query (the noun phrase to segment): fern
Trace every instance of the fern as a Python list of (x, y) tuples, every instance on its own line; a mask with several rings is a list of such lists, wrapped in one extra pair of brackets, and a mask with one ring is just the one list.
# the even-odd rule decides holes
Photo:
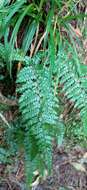
[[(87, 90), (86, 79), (81, 78), (81, 69), (78, 57), (74, 57), (78, 54), (75, 47), (76, 41), (73, 34), (73, 29), (71, 21), (74, 19), (82, 19), (87, 16), (87, 15), (79, 12), (79, 2), (66, 1), (66, 10), (64, 13), (64, 2), (55, 0), (48, 2), (44, 0), (39, 1), (15, 0), (16, 1), (3, 0), (0, 6), (0, 41), (0, 61), (1, 71), (3, 74), (0, 78), (4, 82), (4, 76), (7, 76), (9, 70), (10, 77), (13, 77), (13, 88), (16, 87), (15, 83), (16, 75), (19, 69), (19, 61), (21, 64), (21, 70), (18, 74), (17, 82), (17, 90), (19, 101), (19, 110), (18, 121), (12, 121), (12, 125), (1, 115), (2, 120), (7, 127), (5, 130), (5, 138), (2, 139), (6, 141), (11, 153), (5, 152), (3, 146), (0, 151), (1, 161), (6, 157), (6, 163), (9, 155), (12, 155), (12, 149), (13, 151), (13, 156), (19, 150), (17, 145), (21, 144), (25, 153), (25, 165), (27, 182), (31, 184), (33, 176), (33, 171), (38, 169), (42, 176), (45, 168), (51, 171), (52, 159), (52, 141), (55, 137), (59, 145), (62, 143), (65, 130), (64, 127), (70, 129), (67, 136), (71, 136), (71, 138), (76, 135), (80, 136), (82, 131), (81, 140), (85, 135), (85, 143), (87, 136)], [(79, 122), (76, 115), (69, 113), (71, 120), (66, 123), (62, 122), (60, 113), (62, 113), (61, 108), (65, 109), (64, 104), (61, 106), (59, 99), (63, 99), (59, 95), (58, 83), (62, 84), (62, 90), (67, 99), (74, 103), (74, 111), (79, 110)], [(72, 42), (73, 50), (67, 48), (59, 50), (59, 44), (62, 39), (65, 40), (66, 36), (70, 41), (66, 43)], [(78, 130), (80, 125), (84, 127)], [(76, 131), (72, 132), (75, 126)], [(58, 49), (58, 55), (56, 58), (57, 51)], [(71, 53), (74, 51), (75, 55)], [(79, 28), (81, 27), (79, 22)], [(15, 89), (13, 93), (15, 95)], [(77, 22), (76, 27), (78, 26)]]
[[(25, 137), (24, 141), (25, 147), (25, 153), (27, 168), (26, 172), (29, 177), (27, 180), (30, 184), (32, 180), (33, 171), (38, 168), (41, 174), (45, 168), (51, 169), (52, 159), (52, 141), (53, 137), (54, 137), (61, 141), (58, 137), (60, 133), (62, 137), (64, 134), (63, 124), (60, 120), (58, 116), (58, 106), (59, 104), (57, 92), (58, 81), (62, 86), (62, 90), (65, 95), (70, 101), (74, 103), (74, 109), (78, 109), (80, 114), (81, 119), (83, 123), (84, 130), (86, 131), (87, 129), (86, 114), (87, 116), (87, 96), (82, 84), (76, 71), (76, 68), (73, 62), (74, 59), (68, 60), (65, 50), (63, 54), (59, 51), (55, 64), (55, 67), (52, 74), (50, 67), (49, 60), (49, 56), (45, 60), (43, 55), (36, 56), (29, 60), (29, 64), (25, 64), (25, 67), (19, 72), (17, 81), (18, 87), (17, 92), (20, 94), (19, 103), (20, 110), (22, 114), (22, 118), (23, 124), (25, 131)], [(40, 63), (44, 60), (44, 65)], [(36, 64), (35, 60), (38, 60)]]
[[(32, 174), (35, 169), (35, 166), (37, 170), (37, 166), (41, 173), (43, 173), (42, 166), (47, 168), (47, 166), (49, 171), (51, 169), (52, 159), (52, 140), (54, 136), (54, 134), (59, 135), (58, 126), (58, 117), (57, 113), (58, 105), (58, 100), (55, 94), (54, 93), (54, 86), (50, 81), (50, 73), (48, 68), (43, 68), (31, 66), (27, 66), (22, 69), (18, 75), (18, 79), (17, 81), (19, 88), (18, 86), (17, 92), (21, 94), (20, 98), (19, 99), (19, 103), (20, 109), (22, 114), (23, 124), (25, 127), (26, 132), (25, 135), (25, 141), (24, 139), (25, 144), (25, 148), (27, 156), (27, 161), (28, 159), (31, 164), (28, 165), (29, 168), (32, 164), (32, 169), (27, 170), (31, 173), (27, 175), (32, 176)], [(36, 165), (33, 163), (37, 163)], [(32, 177), (31, 177), (31, 178), (28, 179), (32, 179)]]
[[(75, 71), (77, 70), (74, 67), (73, 69), (73, 65), (72, 58), (70, 62), (67, 57), (66, 54), (67, 53), (63, 54), (58, 57), (60, 57), (59, 59), (60, 63), (59, 70), (59, 80), (60, 84), (64, 85), (63, 86), (62, 90), (65, 95), (68, 99), (69, 100), (74, 103), (74, 108), (79, 110), (80, 116), (81, 119), (83, 123), (84, 133), (85, 135), (85, 132), (87, 136), (87, 118), (86, 120), (87, 116), (87, 96), (86, 91), (82, 84), (80, 79)], [(58, 65), (58, 61), (57, 59), (57, 63)]]

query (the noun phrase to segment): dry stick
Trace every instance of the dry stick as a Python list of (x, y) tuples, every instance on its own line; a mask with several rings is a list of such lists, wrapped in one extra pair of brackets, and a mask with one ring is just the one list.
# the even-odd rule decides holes
[[(77, 0), (76, 5), (75, 3), (74, 7), (71, 8), (71, 10), (67, 12), (67, 14), (62, 18), (67, 18), (65, 17), (69, 16), (70, 13), (73, 9), (80, 1), (81, 0)], [(66, 8), (68, 8), (67, 3), (66, 3), (59, 12), (58, 14), (60, 15), (64, 10)], [(69, 2), (68, 3), (69, 5)]]
[(35, 55), (36, 54), (44, 38), (47, 32), (44, 32), (42, 36), (39, 41), (35, 51)]
[(53, 34), (55, 35), (56, 26), (57, 24), (57, 20), (58, 16), (57, 15), (55, 21), (54, 26), (54, 30)]
[[(17, 73), (20, 71), (22, 63), (20, 60), (17, 65), (18, 65), (17, 68)], [(16, 49), (18, 49), (17, 38), (15, 44)]]
[(37, 40), (39, 31), (39, 24), (37, 27), (37, 31), (36, 32), (34, 44), (32, 45), (30, 53), (30, 56), (31, 58), (34, 52)]
[(17, 99), (15, 100), (7, 99), (9, 98), (5, 97), (0, 91), (0, 103), (10, 106), (17, 106), (18, 102), (17, 104)]
[[(87, 22), (87, 17), (84, 17), (84, 21), (83, 24), (81, 32), (82, 31), (83, 33), (85, 26), (86, 28)], [(87, 14), (87, 9), (86, 7), (85, 14)]]
[(4, 117), (2, 113), (0, 113), (0, 117), (5, 124), (10, 128), (11, 128), (8, 122), (5, 117)]

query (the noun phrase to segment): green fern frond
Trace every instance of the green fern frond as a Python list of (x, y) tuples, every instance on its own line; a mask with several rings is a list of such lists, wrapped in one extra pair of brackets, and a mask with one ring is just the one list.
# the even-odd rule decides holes
[[(62, 90), (65, 95), (68, 99), (69, 100), (74, 103), (74, 108), (78, 109), (80, 114), (81, 120), (82, 120), (84, 129), (86, 132), (87, 134), (87, 118), (86, 120), (87, 116), (87, 95), (85, 89), (84, 89), (82, 84), (81, 83), (80, 79), (77, 75), (77, 73), (75, 73), (75, 69), (73, 67), (72, 59), (70, 64), (70, 60), (67, 58), (66, 53), (64, 56), (64, 54), (59, 56), (62, 58), (60, 58), (59, 75), (59, 81), (61, 85), (62, 83)], [(59, 63), (59, 61), (56, 62)]]
[(60, 83), (63, 84), (64, 84), (63, 91), (68, 98), (69, 99), (75, 103), (75, 106), (74, 107), (78, 109), (81, 109), (81, 114), (82, 112), (85, 107), (87, 103), (87, 96), (84, 90), (83, 90), (81, 85), (75, 75), (72, 71), (70, 67), (69, 68), (69, 64), (67, 67), (67, 63), (63, 64), (62, 64), (60, 68)]
[[(28, 158), (33, 164), (33, 158), (35, 162), (35, 158), (37, 161), (36, 162), (40, 164), (39, 169), (44, 165), (49, 170), (51, 169), (52, 159), (52, 140), (54, 136), (54, 132), (56, 135), (60, 132), (57, 130), (58, 126), (58, 117), (57, 113), (58, 107), (58, 100), (54, 92), (54, 86), (50, 81), (50, 73), (48, 68), (39, 69), (35, 69), (38, 67), (29, 66), (27, 66), (22, 69), (18, 75), (18, 77), (17, 81), (19, 88), (18, 86), (17, 92), (21, 95), (19, 99), (19, 104), (21, 113), (22, 113), (23, 124), (26, 129), (25, 142), (25, 146), (27, 150), (28, 154)], [(37, 148), (36, 153), (35, 151), (35, 156), (32, 157), (32, 148), (34, 145), (33, 151)], [(38, 157), (39, 159), (38, 161), (37, 159)], [(32, 171), (33, 173), (33, 169), (32, 167)]]

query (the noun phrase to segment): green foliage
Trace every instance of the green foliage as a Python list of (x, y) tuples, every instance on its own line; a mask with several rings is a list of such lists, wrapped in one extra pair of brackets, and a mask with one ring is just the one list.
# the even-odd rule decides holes
[[(58, 143), (62, 138), (62, 134), (64, 137), (64, 132), (63, 123), (60, 121), (59, 116), (61, 117), (61, 112), (58, 110), (62, 107), (59, 108), (60, 103), (58, 100), (58, 84), (62, 85), (62, 92), (67, 99), (74, 105), (73, 110), (77, 110), (78, 114), (76, 116), (71, 115), (72, 121), (68, 122), (69, 121), (65, 122), (65, 128), (66, 126), (65, 133), (66, 137), (69, 137), (71, 132), (72, 141), (79, 142), (84, 138), (84, 142), (86, 141), (87, 135), (86, 131), (87, 127), (86, 119), (87, 111), (87, 107), (86, 103), (87, 95), (85, 89), (80, 81), (80, 77), (78, 72), (78, 65), (75, 65), (74, 62), (76, 58), (72, 56), (76, 54), (71, 54), (71, 58), (67, 58), (66, 50), (61, 45), (56, 58), (55, 67), (51, 70), (49, 55), (46, 59), (44, 64), (43, 61), (41, 61), (45, 59), (40, 59), (39, 54), (32, 58), (28, 65), (27, 65), (19, 72), (17, 81), (18, 87), (17, 92), (21, 95), (19, 99), (19, 106), (22, 116), (23, 126), (25, 126), (26, 132), (24, 143), (25, 143), (25, 151), (26, 149), (25, 155), (27, 155), (26, 159), (28, 163), (33, 163), (28, 165), (27, 169), (28, 176), (31, 176), (29, 172), (32, 168), (32, 173), (35, 169), (39, 168), (40, 172), (43, 172), (42, 165), (44, 169), (44, 163), (46, 167), (50, 168), (50, 160), (52, 157), (51, 153), (52, 151), (52, 138), (54, 137), (58, 139)], [(67, 52), (71, 52), (72, 48), (67, 46)], [(80, 75), (83, 71), (79, 61)], [(38, 61), (36, 65), (35, 58), (37, 61), (38, 56)], [(31, 183), (32, 176), (30, 180)], [(69, 131), (66, 129), (70, 129)], [(71, 125), (71, 130), (70, 128)], [(60, 134), (60, 139), (59, 137)], [(29, 171), (28, 170), (29, 166)]]
[[(40, 65), (36, 65), (36, 67), (31, 65), (30, 66), (24, 67), (20, 72), (18, 75), (18, 79), (17, 82), (19, 87), (18, 88), (17, 92), (21, 94), (20, 98), (19, 99), (19, 104), (20, 110), (22, 114), (23, 125), (25, 126), (25, 148), (27, 155), (26, 159), (30, 160), (28, 165), (30, 174), (29, 175), (30, 177), (33, 172), (33, 171), (38, 168), (42, 173), (44, 171), (44, 167), (48, 167), (49, 171), (51, 169), (52, 159), (52, 143), (53, 137), (57, 137), (59, 134), (59, 121), (57, 113), (58, 107), (58, 100), (55, 93), (54, 92), (54, 83), (50, 82), (50, 73), (48, 68), (44, 67), (40, 67)], [(37, 163), (36, 165), (34, 164)]]
[[(47, 168), (50, 172), (52, 164), (52, 141), (55, 137), (59, 145), (63, 142), (64, 132), (65, 130), (65, 136), (68, 140), (72, 138), (72, 142), (76, 143), (80, 142), (84, 138), (83, 145), (86, 141), (87, 137), (86, 128), (87, 130), (86, 119), (87, 110), (86, 107), (86, 99), (87, 95), (86, 92), (86, 88), (80, 79), (81, 76), (78, 71), (78, 65), (74, 64), (76, 58), (74, 53), (72, 54), (72, 50), (71, 46), (68, 47), (67, 45), (63, 47), (63, 43), (59, 50), (58, 54), (55, 58), (55, 64), (53, 68), (50, 62), (49, 55), (50, 57), (49, 51), (45, 52), (46, 53), (41, 52), (37, 53), (33, 58), (19, 54), (16, 52), (13, 60), (20, 60), (25, 62), (23, 67), (18, 74), (17, 79), (17, 92), (19, 99), (19, 107), (20, 115), (18, 123), (14, 123), (11, 127), (11, 129), (8, 129), (7, 136), (12, 137), (12, 141), (10, 140), (11, 149), (10, 150), (14, 149), (18, 151), (18, 147), (22, 147), (25, 157), (25, 164), (26, 178), (28, 183), (31, 184), (33, 176), (33, 171), (38, 169), (42, 176), (45, 168)], [(69, 117), (70, 117), (68, 121), (61, 121), (61, 115), (62, 105), (59, 103), (61, 102), (59, 94), (58, 84), (62, 85), (62, 92), (69, 102), (70, 101), (74, 105), (73, 109), (75, 112), (75, 116), (72, 112)], [(82, 73), (82, 77), (85, 73), (86, 74), (82, 66), (79, 61), (80, 74)], [(67, 57), (68, 53), (71, 53), (71, 57)], [(65, 53), (67, 48), (67, 54)], [(63, 127), (65, 123), (65, 128)]]
[[(77, 6), (77, 4), (81, 3), (77, 1), (70, 1), (66, 0), (65, 2), (55, 0), (51, 2), (51, 1), (46, 2), (45, 0), (37, 1), (32, 1), (32, 3), (31, 3), (26, 0), (18, 1), (19, 0), (14, 1), (9, 4), (9, 0), (5, 1), (3, 0), (0, 9), (0, 29), (1, 27), (0, 34), (1, 41), (3, 37), (3, 43), (5, 47), (5, 59), (8, 60), (6, 63), (9, 70), (10, 76), (11, 74), (13, 65), (12, 58), (13, 53), (15, 48), (17, 49), (21, 48), (24, 55), (28, 53), (30, 54), (32, 49), (31, 47), (32, 43), (35, 45), (34, 49), (34, 53), (40, 40), (44, 33), (45, 32), (47, 33), (46, 34), (43, 39), (42, 42), (42, 50), (47, 48), (48, 45), (49, 47), (50, 59), (51, 64), (53, 65), (55, 61), (55, 55), (61, 36), (61, 28), (64, 27), (64, 30), (68, 32), (69, 30), (69, 36), (72, 36), (72, 31), (69, 22), (73, 19), (78, 19), (76, 20), (83, 19), (87, 16), (86, 14), (79, 13)], [(63, 16), (64, 7), (66, 6), (66, 11)], [(10, 59), (12, 60), (9, 60), (9, 52), (10, 54)], [(44, 39), (44, 44), (43, 46), (43, 41)], [(20, 40), (20, 45), (19, 42), (19, 38)]]
[[(72, 142), (74, 137), (74, 140), (81, 144), (81, 143), (86, 144), (82, 141), (86, 142), (87, 136), (87, 99), (86, 78), (84, 78), (84, 81), (81, 77), (85, 75), (86, 75), (86, 66), (80, 63), (79, 58), (77, 66), (74, 62), (76, 60), (74, 52), (72, 55), (71, 53), (71, 58), (68, 57), (66, 53), (66, 49), (65, 51), (64, 48), (60, 50), (58, 54), (57, 64), (59, 68), (59, 82), (61, 86), (62, 84), (62, 89), (61, 91), (69, 102), (71, 102), (73, 105), (71, 113), (69, 113), (69, 120), (65, 122), (66, 128), (66, 136), (67, 134), (69, 139), (69, 136)], [(70, 54), (70, 49), (68, 49), (67, 48), (67, 53), (69, 51)], [(79, 65), (79, 71), (81, 72), (78, 72), (78, 63)], [(71, 138), (70, 136), (71, 133)], [(85, 67), (85, 71), (84, 69)], [(85, 84), (84, 82), (85, 80)], [(77, 139), (79, 140), (76, 140)]]
[[(84, 22), (87, 14), (80, 12), (78, 8), (81, 2), (79, 1), (74, 1), (66, 0), (65, 2), (60, 0), (49, 1), (43, 0), (33, 0), (32, 2), (25, 0), (16, 0), (11, 2), (3, 0), (0, 6), (0, 74), (1, 72), (0, 80), (4, 81), (4, 77), (9, 73), (16, 88), (11, 96), (17, 95), (18, 101), (18, 114), (14, 121), (7, 121), (3, 113), (5, 109), (1, 107), (0, 112), (1, 110), (0, 116), (2, 120), (1, 129), (6, 130), (2, 139), (8, 143), (1, 146), (0, 153), (1, 160), (2, 162), (5, 156), (5, 162), (9, 162), (9, 155), (14, 155), (22, 150), (25, 157), (25, 167), (27, 182), (31, 184), (33, 176), (33, 171), (38, 170), (42, 176), (45, 168), (51, 171), (52, 163), (52, 146), (53, 138), (61, 146), (65, 134), (65, 139), (78, 143), (84, 139), (84, 144), (86, 144), (87, 136), (87, 81), (86, 77), (87, 71), (87, 66), (80, 63), (77, 50), (76, 45), (80, 44), (80, 40), (74, 35), (73, 28), (71, 25), (71, 21), (77, 21), (77, 25), (81, 30), (81, 22)], [(66, 100), (74, 105), (67, 119), (63, 117)], [(8, 96), (8, 92), (4, 93)], [(61, 91), (59, 87), (59, 86), (61, 86)], [(5, 149), (8, 150), (6, 153)]]
[[(75, 103), (74, 107), (81, 110), (80, 113), (82, 116), (84, 113), (84, 108), (86, 108), (87, 100), (87, 96), (84, 89), (82, 87), (79, 80), (72, 69), (71, 65), (67, 65), (68, 59), (67, 61), (67, 57), (66, 60), (64, 55), (64, 61), (61, 61), (62, 64), (60, 64), (60, 83), (64, 85), (63, 87), (63, 91), (65, 95), (69, 99), (73, 102)], [(87, 111), (86, 109), (85, 111)]]

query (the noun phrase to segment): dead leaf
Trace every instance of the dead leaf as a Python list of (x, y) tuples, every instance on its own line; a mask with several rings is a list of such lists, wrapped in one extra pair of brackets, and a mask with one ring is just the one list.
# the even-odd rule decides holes
[(83, 156), (80, 161), (81, 164), (86, 163), (87, 163), (87, 151)]
[(35, 181), (31, 184), (31, 187), (36, 187), (40, 182), (40, 176), (38, 176)]
[(81, 30), (77, 27), (78, 28), (73, 28), (72, 26), (72, 30), (75, 32), (76, 36), (80, 38), (81, 36), (82, 38), (82, 35)]
[(87, 152), (86, 152), (83, 157), (83, 158), (87, 159)]
[(83, 164), (75, 162), (72, 162), (71, 165), (77, 170), (82, 172), (86, 172), (85, 168), (84, 168)]

